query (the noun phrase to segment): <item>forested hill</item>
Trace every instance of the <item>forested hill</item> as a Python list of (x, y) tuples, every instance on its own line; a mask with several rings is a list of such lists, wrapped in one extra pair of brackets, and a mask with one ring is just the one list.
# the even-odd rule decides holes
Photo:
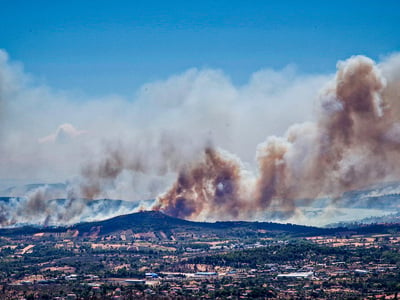
[(235, 221), (213, 222), (194, 222), (171, 217), (157, 211), (145, 211), (119, 216), (101, 221), (81, 223), (72, 226), (62, 227), (39, 227), (27, 226), (15, 228), (0, 229), (0, 235), (4, 236), (15, 235), (33, 234), (40, 232), (64, 232), (68, 230), (75, 230), (79, 231), (79, 236), (87, 235), (95, 230), (97, 235), (105, 235), (122, 231), (131, 230), (135, 232), (163, 231), (168, 233), (172, 231), (201, 232), (206, 234), (211, 232), (218, 235), (237, 236), (249, 234), (255, 235), (260, 232), (274, 236), (278, 235), (299, 236), (332, 235), (344, 235), (348, 233), (386, 233), (400, 230), (400, 224), (379, 224), (365, 225), (349, 229), (344, 227), (334, 228), (323, 228), (291, 224), (284, 224), (268, 222), (255, 222)]

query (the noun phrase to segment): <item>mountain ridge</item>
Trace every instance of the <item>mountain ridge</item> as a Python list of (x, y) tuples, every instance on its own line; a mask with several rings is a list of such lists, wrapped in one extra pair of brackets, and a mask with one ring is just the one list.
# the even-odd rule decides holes
[(391, 230), (400, 231), (400, 224), (378, 224), (362, 225), (350, 228), (345, 227), (325, 228), (287, 223), (286, 224), (269, 222), (229, 221), (205, 222), (197, 222), (180, 219), (169, 216), (159, 211), (142, 211), (140, 212), (117, 216), (106, 220), (90, 222), (85, 222), (73, 225), (65, 226), (26, 226), (0, 229), (0, 236), (17, 235), (32, 235), (36, 233), (56, 233), (77, 231), (79, 236), (86, 236), (95, 231), (97, 236), (104, 236), (124, 231), (130, 230), (133, 232), (157, 232), (161, 231), (166, 232), (178, 231), (214, 233), (234, 235), (249, 234), (257, 234), (257, 232), (266, 232), (272, 235), (286, 234), (292, 236), (338, 235), (344, 235), (349, 232), (355, 233), (359, 232), (366, 233), (380, 233), (387, 232)]

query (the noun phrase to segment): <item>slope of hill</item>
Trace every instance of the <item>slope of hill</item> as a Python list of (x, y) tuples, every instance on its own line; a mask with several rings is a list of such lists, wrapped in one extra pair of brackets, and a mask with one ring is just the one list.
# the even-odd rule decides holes
[(156, 211), (145, 211), (141, 212), (118, 216), (113, 218), (101, 221), (80, 223), (72, 226), (64, 227), (53, 227), (27, 226), (16, 228), (0, 229), (0, 235), (14, 235), (33, 234), (39, 232), (64, 232), (68, 230), (78, 230), (80, 236), (97, 230), (99, 235), (105, 235), (122, 231), (129, 230), (136, 232), (160, 231), (169, 232), (172, 230), (191, 232), (196, 232), (203, 231), (205, 234), (210, 232), (235, 236), (252, 233), (253, 234), (260, 230), (269, 232), (272, 235), (282, 234), (299, 235), (314, 235), (319, 234), (323, 235), (346, 230), (343, 228), (336, 229), (328, 228), (321, 228), (308, 226), (289, 224), (283, 224), (267, 222), (242, 222), (234, 221), (207, 223), (209, 222), (193, 222), (171, 217)]
[(252, 237), (257, 238), (261, 232), (265, 235), (273, 237), (279, 236), (294, 237), (318, 236), (337, 235), (342, 236), (350, 234), (382, 234), (387, 233), (400, 232), (400, 224), (365, 224), (355, 225), (348, 227), (324, 228), (291, 224), (284, 224), (268, 222), (243, 222), (239, 221), (215, 222), (211, 223), (207, 222), (194, 222), (171, 217), (157, 211), (144, 211), (141, 212), (118, 216), (113, 218), (101, 221), (80, 223), (72, 226), (57, 227), (27, 226), (12, 228), (0, 229), (0, 236), (15, 236), (32, 235), (36, 233), (56, 233), (79, 232), (78, 237), (86, 237), (92, 235), (94, 231), (97, 237), (129, 231), (136, 233), (163, 232), (168, 236), (173, 233), (179, 232), (187, 234), (194, 234), (207, 236), (226, 237)]

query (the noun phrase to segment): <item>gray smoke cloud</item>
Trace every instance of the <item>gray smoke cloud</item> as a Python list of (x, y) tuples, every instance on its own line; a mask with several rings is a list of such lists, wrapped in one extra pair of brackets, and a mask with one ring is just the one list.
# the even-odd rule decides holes
[[(217, 214), (217, 218), (235, 219), (239, 216), (249, 218), (256, 216), (258, 211), (265, 211), (285, 218), (293, 216), (296, 212), (296, 199), (306, 198), (331, 197), (335, 200), (345, 191), (364, 188), (376, 183), (400, 179), (398, 126), (399, 80), (393, 79), (393, 74), (398, 75), (397, 68), (392, 68), (399, 58), (393, 57), (379, 67), (370, 59), (360, 55), (338, 63), (338, 70), (336, 76), (322, 91), (320, 97), (320, 108), (316, 122), (292, 125), (283, 137), (270, 137), (257, 147), (257, 155), (258, 171), (255, 176), (254, 185), (248, 194), (237, 193), (242, 184), (236, 175), (241, 165), (220, 154), (218, 163), (211, 160), (212, 168), (206, 162), (195, 163), (189, 172), (182, 170), (177, 181), (167, 193), (159, 197), (156, 208), (178, 217), (196, 219), (207, 206), (209, 216)], [(218, 191), (221, 184), (228, 187), (229, 201), (219, 197)], [(236, 167), (227, 169), (225, 165), (232, 165)], [(214, 193), (203, 193), (209, 189)], [(246, 202), (242, 199), (252, 199)]]
[[(2, 220), (34, 221), (33, 215), (43, 215), (41, 223), (46, 223), (47, 216), (54, 215), (53, 223), (76, 222), (90, 199), (108, 198), (135, 201), (157, 198), (152, 207), (172, 215), (190, 219), (252, 219), (262, 217), (292, 218), (298, 214), (296, 199), (328, 196), (337, 199), (345, 191), (364, 187), (379, 182), (399, 179), (397, 160), (397, 148), (400, 141), (399, 101), (400, 55), (394, 55), (377, 64), (365, 57), (359, 56), (339, 63), (337, 75), (301, 75), (292, 67), (277, 71), (267, 69), (254, 73), (247, 84), (236, 87), (222, 71), (192, 69), (164, 80), (143, 85), (132, 98), (111, 95), (94, 99), (78, 93), (54, 90), (38, 83), (23, 71), (22, 66), (11, 61), (5, 51), (0, 51), (0, 112), (1, 136), (0, 179), (13, 179), (15, 183), (68, 181), (68, 189), (61, 195), (52, 195), (50, 190), (16, 195), (26, 197), (11, 214), (1, 205), (0, 214)], [(49, 207), (49, 201), (57, 197), (69, 199), (72, 208), (67, 211), (56, 207)]]

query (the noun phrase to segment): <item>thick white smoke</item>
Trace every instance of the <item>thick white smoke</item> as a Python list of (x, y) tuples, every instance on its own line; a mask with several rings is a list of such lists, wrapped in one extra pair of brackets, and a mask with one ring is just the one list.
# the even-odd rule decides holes
[[(51, 182), (64, 181), (80, 174), (82, 166), (102, 161), (106, 152), (113, 149), (127, 153), (130, 160), (139, 160), (146, 168), (146, 176), (130, 172), (121, 172), (114, 188), (108, 191), (114, 196), (122, 196), (131, 200), (153, 197), (165, 189), (172, 179), (165, 179), (165, 173), (174, 172), (174, 164), (189, 161), (198, 155), (205, 145), (214, 144), (238, 155), (245, 161), (253, 163), (255, 146), (269, 134), (282, 134), (293, 121), (300, 122), (309, 119), (312, 114), (313, 102), (322, 83), (326, 81), (327, 76), (298, 75), (292, 67), (281, 71), (265, 70), (254, 73), (247, 85), (236, 87), (222, 71), (208, 69), (200, 70), (192, 69), (164, 80), (143, 85), (133, 98), (111, 95), (100, 98), (93, 98), (66, 91), (58, 91), (37, 83), (33, 77), (25, 73), (21, 64), (12, 62), (5, 51), (0, 51), (0, 130), (2, 137), (0, 163), (0, 179), (7, 180), (7, 184), (22, 182)], [(289, 109), (294, 101), (301, 109)], [(172, 160), (165, 166), (165, 156)]]
[(308, 199), (310, 203), (317, 197), (330, 197), (334, 208), (343, 193), (350, 190), (362, 189), (377, 183), (400, 180), (400, 142), (397, 137), (399, 117), (397, 109), (400, 98), (398, 81), (392, 79), (389, 72), (385, 76), (382, 71), (386, 65), (377, 65), (369, 58), (362, 56), (355, 56), (338, 63), (338, 70), (335, 76), (320, 93), (320, 109), (316, 115), (316, 121), (291, 126), (283, 137), (271, 136), (257, 147), (258, 172), (254, 184), (249, 193), (240, 192), (243, 181), (241, 174), (242, 166), (219, 151), (206, 149), (202, 160), (193, 162), (190, 167), (181, 168), (175, 184), (164, 194), (159, 197), (155, 209), (159, 209), (171, 215), (185, 218), (196, 219), (201, 216), (232, 219), (253, 219), (262, 210), (273, 218), (287, 218), (299, 214), (297, 199)]
[[(36, 83), (34, 79), (25, 73), (21, 64), (10, 61), (6, 51), (0, 51), (0, 132), (2, 141), (0, 145), (0, 179), (17, 182), (53, 182), (71, 180), (71, 189), (66, 196), (73, 199), (88, 198), (113, 198), (133, 201), (154, 198), (167, 190), (183, 170), (197, 170), (190, 165), (202, 158), (204, 149), (222, 148), (237, 155), (244, 163), (240, 163), (242, 167), (256, 174), (260, 164), (269, 162), (262, 158), (269, 155), (278, 157), (273, 166), (266, 166), (267, 170), (285, 168), (279, 161), (290, 161), (290, 171), (287, 175), (299, 179), (305, 167), (314, 168), (310, 153), (316, 150), (311, 145), (318, 136), (323, 137), (315, 125), (329, 119), (320, 116), (334, 114), (344, 108), (342, 103), (329, 98), (336, 93), (327, 93), (326, 97), (320, 97), (321, 89), (328, 90), (326, 83), (334, 79), (334, 75), (300, 75), (292, 66), (279, 71), (266, 69), (254, 73), (245, 85), (236, 87), (222, 71), (209, 69), (192, 69), (164, 80), (143, 85), (132, 98), (108, 94), (102, 98), (93, 98), (66, 91), (58, 91)], [(400, 55), (393, 55), (376, 66), (388, 83), (382, 97), (391, 99), (399, 94)], [(400, 140), (400, 124), (395, 122), (385, 135), (388, 140)], [(348, 165), (356, 165), (363, 153), (356, 151), (346, 157)], [(278, 195), (292, 198), (296, 190), (277, 186)], [(276, 181), (274, 173), (260, 175), (272, 184)], [(400, 111), (400, 105), (391, 103), (391, 112), (398, 117)], [(235, 217), (249, 216), (248, 211), (243, 213), (235, 206)], [(255, 182), (255, 176), (249, 176), (253, 184), (264, 185), (268, 194), (267, 182)], [(376, 97), (377, 108), (384, 110), (385, 103)], [(284, 136), (284, 138), (268, 138), (265, 144), (257, 145), (269, 136)], [(323, 105), (315, 105), (317, 98), (325, 100)], [(310, 196), (302, 190), (297, 190), (299, 196)], [(34, 204), (43, 207), (42, 203), (35, 200)], [(249, 199), (240, 199), (246, 206)], [(257, 160), (253, 159), (258, 146)], [(47, 200), (48, 196), (44, 195), (40, 199)], [(262, 197), (252, 193), (250, 197)], [(341, 170), (345, 172), (345, 166), (341, 165)], [(245, 209), (251, 210), (251, 205)]]

